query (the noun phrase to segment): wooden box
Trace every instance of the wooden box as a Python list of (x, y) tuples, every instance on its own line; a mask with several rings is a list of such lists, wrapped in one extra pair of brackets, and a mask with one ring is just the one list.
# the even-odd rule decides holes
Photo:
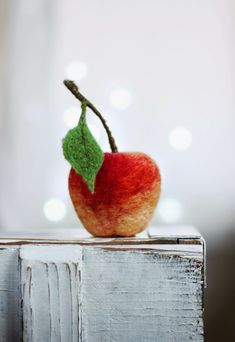
[(150, 228), (149, 232), (132, 238), (112, 238), (108, 239), (87, 237), (82, 237), (84, 230), (62, 230), (47, 232), (40, 236), (27, 234), (17, 238), (13, 236), (0, 237), (0, 342), (7, 342), (78, 342), (142, 342), (153, 341), (166, 342), (203, 341), (203, 318), (204, 264), (204, 242), (200, 234), (193, 228), (171, 228)]

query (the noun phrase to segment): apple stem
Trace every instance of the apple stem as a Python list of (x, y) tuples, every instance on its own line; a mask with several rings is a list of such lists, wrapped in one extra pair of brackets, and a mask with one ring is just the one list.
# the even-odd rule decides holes
[(102, 115), (91, 102), (84, 97), (80, 92), (78, 87), (73, 80), (64, 80), (64, 84), (71, 92), (82, 104), (86, 103), (87, 108), (88, 107), (98, 116), (102, 123), (104, 128), (105, 128), (106, 132), (107, 133), (110, 146), (112, 153), (117, 153), (118, 151), (115, 141), (112, 135), (111, 131), (108, 126), (105, 120)]

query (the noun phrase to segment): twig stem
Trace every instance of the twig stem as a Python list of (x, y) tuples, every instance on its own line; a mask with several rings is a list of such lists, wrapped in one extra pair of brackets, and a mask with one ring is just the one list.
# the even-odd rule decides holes
[(77, 99), (82, 103), (86, 102), (87, 107), (88, 107), (98, 116), (102, 123), (105, 129), (108, 136), (108, 138), (111, 150), (113, 153), (117, 153), (118, 151), (115, 141), (109, 128), (105, 120), (102, 115), (91, 102), (84, 97), (80, 92), (78, 87), (73, 81), (69, 80), (64, 80), (64, 84)]

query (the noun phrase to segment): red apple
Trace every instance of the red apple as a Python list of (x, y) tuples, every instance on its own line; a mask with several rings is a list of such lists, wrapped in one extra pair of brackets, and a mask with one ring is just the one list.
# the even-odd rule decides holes
[(69, 191), (73, 204), (78, 216), (87, 230), (95, 236), (101, 237), (122, 236), (131, 236), (144, 230), (152, 217), (160, 195), (161, 181), (160, 173), (156, 164), (150, 157), (143, 153), (138, 153), (131, 152), (127, 153), (105, 153), (103, 164), (96, 177), (94, 194), (91, 192), (81, 176), (71, 169), (69, 177)]

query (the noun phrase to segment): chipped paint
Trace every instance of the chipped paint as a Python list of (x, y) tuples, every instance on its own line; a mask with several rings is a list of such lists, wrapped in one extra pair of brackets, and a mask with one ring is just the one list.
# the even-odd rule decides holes
[(19, 253), (18, 248), (10, 247), (4, 247), (0, 249), (0, 342), (14, 342), (20, 340), (21, 336), (20, 304), (19, 274), (19, 260), (18, 255)]
[(27, 241), (26, 245), (19, 243), (14, 246), (4, 245), (0, 248), (0, 341), (6, 342), (76, 342), (132, 342), (158, 341), (165, 342), (203, 341), (204, 246), (203, 240), (199, 234), (191, 236), (181, 232), (180, 236), (169, 234), (156, 236), (152, 238), (140, 237), (124, 239), (97, 239), (91, 238), (61, 241)]

